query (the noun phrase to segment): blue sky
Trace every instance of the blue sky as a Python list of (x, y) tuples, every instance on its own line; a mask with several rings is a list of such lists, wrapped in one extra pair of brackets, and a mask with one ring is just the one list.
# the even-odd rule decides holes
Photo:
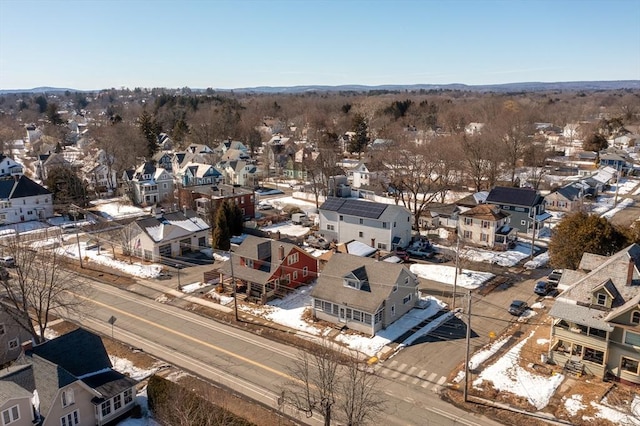
[(157, 87), (228, 88), (325, 84), (491, 84), (536, 81), (640, 80), (640, 0), (508, 0), (498, 1), (466, 0), (328, 0), (241, 0), (233, 1), (211, 0), (82, 0), (0, 0), (0, 89), (11, 89), (50, 86), (88, 90), (115, 87)]

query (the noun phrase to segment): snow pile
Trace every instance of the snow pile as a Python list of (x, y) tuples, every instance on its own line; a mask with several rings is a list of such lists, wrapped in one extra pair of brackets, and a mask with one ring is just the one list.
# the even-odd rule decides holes
[[(93, 262), (117, 270), (121, 271), (133, 276), (144, 278), (153, 278), (158, 276), (162, 270), (162, 265), (154, 264), (145, 265), (134, 262), (130, 263), (114, 259), (111, 251), (102, 249), (99, 254), (97, 249), (86, 250), (86, 243), (80, 242), (80, 250), (83, 260)], [(58, 254), (77, 259), (78, 259), (78, 245), (72, 244), (57, 249)]]
[[(473, 370), (477, 368), (488, 359), (496, 353), (508, 342), (512, 335), (508, 335), (502, 337), (489, 345), (489, 346), (475, 353), (471, 358), (468, 365), (469, 369)], [(452, 382), (459, 383), (463, 379), (465, 375), (465, 370), (460, 370)]]
[(140, 216), (147, 214), (147, 212), (142, 208), (128, 204), (124, 199), (119, 199), (113, 200), (97, 200), (91, 203), (93, 204), (92, 210), (100, 212), (102, 216), (108, 219), (117, 219)]
[[(640, 418), (632, 414), (627, 414), (605, 405), (592, 401), (589, 404), (598, 411), (595, 414), (595, 418), (599, 418), (607, 420), (614, 424), (623, 425), (640, 425)], [(635, 404), (637, 410), (637, 406), (640, 402), (638, 395), (634, 399), (632, 403), (632, 408)], [(593, 417), (583, 416), (583, 420), (593, 420)]]
[[(412, 264), (410, 267), (411, 272), (422, 278), (447, 284), (453, 285), (456, 273), (456, 267), (443, 265), (429, 264)], [(458, 273), (456, 285), (464, 288), (473, 289), (477, 288), (495, 276), (494, 274), (463, 269), (461, 274)]]
[(201, 289), (205, 288), (208, 284), (207, 284), (200, 282), (196, 282), (191, 284), (183, 285), (181, 287), (181, 291), (184, 293), (193, 293)]
[(564, 397), (563, 396), (564, 406), (567, 412), (572, 416), (576, 416), (579, 411), (583, 410), (588, 407), (582, 402), (583, 398), (582, 395), (572, 395), (568, 398)]
[(547, 251), (533, 258), (533, 259), (526, 262), (525, 261), (524, 267), (527, 269), (535, 269), (547, 266), (547, 265), (549, 261), (549, 252)]
[(461, 249), (460, 253), (460, 257), (472, 261), (489, 263), (507, 267), (514, 266), (524, 259), (531, 255), (531, 244), (521, 243), (517, 243), (515, 249), (499, 252), (474, 248), (469, 248)]
[(478, 389), (482, 389), (480, 385), (485, 381), (492, 383), (494, 388), (500, 391), (513, 393), (526, 399), (539, 410), (546, 406), (556, 389), (563, 381), (564, 375), (558, 374), (548, 377), (530, 372), (520, 366), (520, 352), (528, 340), (533, 335), (533, 331), (528, 337), (517, 344), (496, 362), (483, 370), (473, 384)]
[(140, 381), (154, 374), (157, 370), (156, 368), (146, 369), (147, 370), (138, 368), (129, 360), (124, 358), (120, 358), (112, 355), (109, 355), (114, 370), (126, 375), (136, 380)]

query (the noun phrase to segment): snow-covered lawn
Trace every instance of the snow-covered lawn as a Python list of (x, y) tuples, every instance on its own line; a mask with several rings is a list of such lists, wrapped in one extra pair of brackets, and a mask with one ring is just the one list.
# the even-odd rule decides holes
[(131, 205), (127, 200), (123, 198), (118, 199), (98, 200), (92, 202), (92, 209), (100, 212), (106, 219), (115, 219), (139, 216), (147, 214), (149, 209), (143, 209), (143, 208)]
[[(410, 267), (411, 272), (422, 278), (447, 284), (453, 285), (455, 280), (456, 270), (456, 266), (451, 266), (432, 264), (412, 264)], [(473, 289), (477, 288), (495, 276), (494, 274), (463, 269), (461, 273), (457, 275), (457, 280), (456, 285), (464, 288)]]
[(564, 379), (564, 375), (560, 374), (556, 374), (548, 377), (540, 374), (533, 373), (525, 369), (520, 366), (520, 352), (528, 340), (533, 335), (533, 331), (529, 336), (520, 342), (494, 363), (484, 369), (473, 383), (474, 387), (481, 390), (483, 382), (491, 382), (494, 388), (501, 392), (508, 392), (522, 397), (526, 399), (539, 410), (548, 405), (550, 399), (558, 387)]
[(299, 225), (294, 225), (289, 221), (280, 223), (260, 228), (264, 231), (267, 231), (272, 233), (279, 232), (283, 235), (298, 237), (306, 235), (310, 230), (310, 228)]
[[(504, 251), (493, 251), (476, 248), (462, 248), (460, 251), (460, 257), (475, 262), (484, 262), (506, 267), (514, 266), (524, 259), (531, 255), (531, 244), (524, 242), (517, 242), (515, 249)], [(539, 251), (539, 248), (535, 247), (533, 252)]]
[[(111, 251), (102, 248), (99, 254), (97, 249), (86, 250), (86, 242), (80, 242), (80, 250), (83, 261), (89, 261), (121, 271), (133, 276), (144, 278), (153, 278), (158, 276), (162, 270), (162, 265), (156, 264), (149, 264), (145, 265), (135, 261), (131, 263), (114, 259)], [(78, 259), (78, 244), (70, 244), (65, 246), (57, 248), (59, 254), (76, 259)]]
[[(582, 415), (582, 420), (592, 422), (597, 418), (606, 419), (614, 424), (623, 425), (640, 425), (640, 396), (636, 395), (630, 406), (631, 415), (606, 405), (592, 401), (588, 405), (583, 400), (583, 395), (575, 394), (568, 397), (563, 397), (564, 407), (569, 414), (574, 417), (579, 416), (581, 411), (587, 409), (589, 405), (596, 410), (595, 416), (590, 416)], [(602, 402), (606, 403), (606, 399)]]

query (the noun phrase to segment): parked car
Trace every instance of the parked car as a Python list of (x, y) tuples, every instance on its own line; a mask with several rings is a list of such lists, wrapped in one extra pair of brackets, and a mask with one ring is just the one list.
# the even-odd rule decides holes
[(325, 250), (329, 248), (330, 244), (327, 240), (321, 237), (317, 237), (313, 235), (310, 235), (307, 239), (306, 241), (309, 246), (317, 249), (321, 249)]
[(534, 289), (534, 293), (541, 296), (545, 296), (554, 289), (553, 285), (547, 281), (538, 281), (535, 286)]
[(273, 207), (270, 203), (263, 201), (262, 201), (258, 203), (258, 210), (269, 210), (273, 209)]
[(9, 267), (14, 267), (15, 265), (15, 259), (11, 256), (4, 256), (0, 257), (0, 266)]
[(396, 256), (405, 262), (409, 260), (410, 257), (408, 253), (405, 249), (400, 248), (396, 248), (393, 253)]
[(548, 280), (552, 285), (557, 286), (563, 272), (563, 270), (559, 269), (555, 269), (548, 275)]
[(528, 305), (525, 301), (517, 300), (513, 300), (508, 310), (510, 314), (516, 316), (520, 316), (528, 309)]

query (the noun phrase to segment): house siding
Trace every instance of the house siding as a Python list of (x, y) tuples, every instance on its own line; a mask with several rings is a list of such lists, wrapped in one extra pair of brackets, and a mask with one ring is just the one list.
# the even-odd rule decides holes
[[(78, 380), (65, 387), (59, 389), (51, 403), (51, 407), (47, 413), (42, 413), (45, 418), (42, 426), (61, 426), (60, 418), (74, 412), (73, 411), (78, 410), (79, 414), (79, 426), (95, 426), (97, 423), (94, 405), (90, 401), (95, 395), (89, 392), (85, 387), (81, 385)], [(72, 389), (74, 394), (74, 403), (66, 407), (62, 407), (62, 391)]]
[(32, 426), (34, 418), (33, 414), (33, 410), (31, 405), (31, 401), (29, 397), (23, 397), (19, 398), (12, 398), (4, 402), (4, 404), (0, 405), (0, 414), (4, 411), (18, 405), (19, 420), (10, 423), (10, 426)]

